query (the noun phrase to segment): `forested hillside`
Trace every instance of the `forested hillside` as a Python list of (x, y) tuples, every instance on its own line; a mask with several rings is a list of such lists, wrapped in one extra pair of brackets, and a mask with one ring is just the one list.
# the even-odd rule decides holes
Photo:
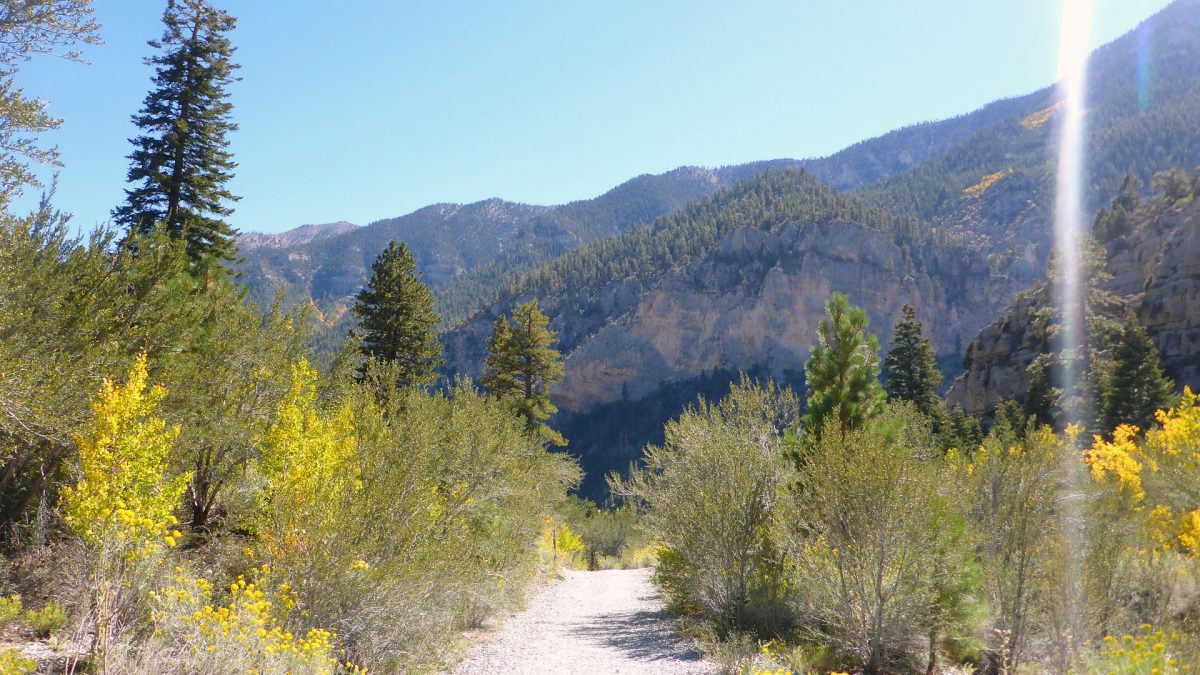
[[(612, 435), (583, 412), (595, 406), (634, 402), (655, 391), (672, 391), (670, 398), (688, 399), (678, 384), (716, 372), (744, 370), (776, 374), (799, 371), (809, 340), (777, 337), (812, 334), (797, 329), (817, 316), (816, 306), (798, 307), (788, 302), (754, 311), (756, 289), (765, 282), (827, 277), (834, 264), (861, 262), (871, 249), (846, 227), (826, 225), (796, 239), (725, 238), (731, 231), (748, 227), (770, 232), (789, 222), (800, 228), (836, 218), (798, 205), (806, 191), (798, 178), (762, 177), (718, 193), (678, 213), (622, 237), (598, 241), (543, 266), (515, 274), (495, 291), (496, 302), (468, 323), (445, 334), (450, 372), (474, 372), (481, 355), (465, 346), (478, 344), (491, 320), (518, 301), (540, 297), (569, 354), (566, 377), (556, 394), (577, 433), (572, 450), (585, 457), (596, 452), (622, 458), (614, 463), (584, 461), (591, 466), (620, 467), (649, 437), (626, 431), (621, 451), (611, 447)], [(822, 196), (832, 210), (850, 209), (839, 219), (891, 231), (899, 229), (941, 251), (934, 259), (955, 261), (909, 272), (931, 253), (899, 248), (905, 271), (895, 287), (922, 296), (916, 304), (927, 318), (941, 317), (932, 341), (950, 377), (958, 373), (963, 348), (1019, 290), (1044, 275), (1051, 245), (1053, 190), (1052, 144), (1057, 110), (1053, 88), (1019, 98), (997, 102), (962, 118), (903, 130), (857, 145), (827, 159), (807, 163), (809, 180), (824, 178), (853, 188), (848, 195)], [(1088, 118), (1091, 213), (1116, 195), (1126, 172), (1140, 178), (1146, 191), (1155, 172), (1200, 163), (1200, 72), (1190, 66), (1200, 58), (1200, 15), (1192, 1), (1174, 4), (1133, 32), (1096, 51), (1090, 63), (1093, 84)], [(865, 304), (882, 339), (899, 306), (895, 298), (853, 298), (856, 302)], [(1157, 74), (1149, 89), (1138, 87), (1138, 58), (1145, 58)], [(930, 290), (957, 287), (962, 274), (979, 285), (976, 296)], [(887, 156), (885, 150), (926, 160), (877, 164), (871, 157)], [(784, 323), (769, 329), (743, 315), (755, 311)], [(1155, 50), (1138, 52), (1139, 31), (1153, 31)], [(731, 277), (719, 277), (721, 255), (738, 262)], [(789, 289), (794, 294), (812, 293), (815, 281)], [(856, 243), (848, 258), (839, 236)], [(656, 430), (658, 422), (632, 423), (632, 427)], [(878, 177), (873, 184), (855, 185), (859, 176)], [(763, 344), (756, 334), (771, 335), (774, 346)], [(794, 187), (793, 202), (779, 196)], [(764, 277), (782, 258), (787, 264)], [(901, 150), (906, 142), (916, 145), (912, 153)]]
[[(1200, 345), (1195, 338), (1200, 328), (1200, 302), (1196, 290), (1200, 285), (1200, 174), (1178, 170), (1158, 176), (1157, 189), (1150, 197), (1140, 198), (1137, 185), (1131, 181), (1127, 190), (1097, 216), (1094, 232), (1098, 238), (1091, 255), (1093, 300), (1090, 304), (1093, 347), (1101, 360), (1111, 351), (1111, 333), (1127, 313), (1132, 313), (1145, 328), (1162, 358), (1163, 369), (1176, 383), (1200, 390)], [(974, 415), (990, 416), (1003, 400), (1016, 401), (1033, 409), (1038, 403), (1026, 398), (1032, 381), (1057, 376), (1060, 344), (1054, 339), (1062, 321), (1053, 308), (1053, 278), (1046, 278), (1024, 291), (1002, 314), (967, 345), (964, 360), (965, 371), (953, 384), (947, 394), (947, 401)]]

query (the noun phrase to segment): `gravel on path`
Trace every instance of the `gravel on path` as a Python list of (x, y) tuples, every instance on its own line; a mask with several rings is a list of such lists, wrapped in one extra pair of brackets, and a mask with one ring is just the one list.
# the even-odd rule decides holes
[(535, 675), (544, 673), (558, 675), (683, 675), (717, 673), (716, 666), (703, 660), (700, 654), (676, 633), (674, 620), (663, 611), (661, 598), (650, 581), (651, 569), (588, 571), (563, 570), (563, 579), (544, 588), (534, 597), (525, 611), (511, 617), (493, 634), (483, 637), (453, 672), (457, 675)]

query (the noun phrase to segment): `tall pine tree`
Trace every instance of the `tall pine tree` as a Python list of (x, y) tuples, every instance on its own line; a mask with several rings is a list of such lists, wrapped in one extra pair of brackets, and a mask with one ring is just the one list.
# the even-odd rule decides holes
[(133, 121), (141, 133), (131, 141), (134, 146), (127, 181), (134, 186), (126, 191), (126, 202), (113, 211), (114, 221), (127, 227), (131, 234), (147, 233), (160, 225), (175, 238), (184, 239), (191, 260), (232, 260), (236, 255), (236, 230), (223, 219), (232, 214), (231, 202), (238, 200), (226, 187), (235, 166), (226, 136), (237, 128), (230, 118), (232, 108), (226, 89), (236, 78), (233, 73), (239, 67), (230, 60), (235, 50), (226, 34), (234, 28), (237, 20), (203, 0), (170, 0), (162, 18), (165, 27), (162, 39), (148, 43), (161, 52), (145, 61), (156, 68), (153, 85)]
[(1155, 411), (1169, 407), (1174, 389), (1173, 383), (1161, 370), (1159, 352), (1145, 330), (1132, 313), (1127, 313), (1105, 375), (1106, 382), (1100, 397), (1101, 408), (1100, 421), (1103, 433), (1110, 433), (1118, 424), (1133, 424), (1144, 430), (1155, 424)]
[(940, 400), (936, 392), (942, 378), (930, 340), (923, 335), (922, 325), (918, 319), (914, 308), (907, 304), (902, 307), (903, 316), (896, 324), (890, 350), (885, 362), (886, 376), (885, 389), (890, 400), (905, 400), (913, 402), (918, 410), (929, 418), (938, 426), (943, 414)]
[(846, 296), (835, 292), (826, 305), (827, 315), (818, 325), (818, 339), (805, 366), (808, 395), (804, 426), (815, 437), (819, 437), (828, 421), (835, 420), (844, 428), (858, 428), (881, 410), (885, 400), (885, 394), (879, 382), (879, 345), (876, 337), (867, 332), (868, 320), (865, 310), (850, 304)]
[[(352, 311), (360, 321), (361, 350), (366, 357), (395, 364), (398, 386), (415, 386), (433, 382), (442, 363), (442, 346), (438, 340), (436, 327), (440, 320), (430, 291), (419, 279), (415, 260), (405, 243), (392, 241), (373, 263), (369, 282), (357, 295)], [(369, 360), (360, 372), (365, 373)]]
[(562, 380), (564, 369), (561, 355), (555, 347), (557, 335), (548, 328), (548, 318), (539, 310), (537, 301), (533, 300), (512, 310), (512, 323), (503, 314), (496, 322), (492, 336), (488, 341), (488, 351), (482, 383), (496, 398), (513, 401), (530, 437), (540, 439), (554, 445), (566, 446), (567, 440), (544, 422), (558, 410), (550, 401), (549, 392), (551, 386)]

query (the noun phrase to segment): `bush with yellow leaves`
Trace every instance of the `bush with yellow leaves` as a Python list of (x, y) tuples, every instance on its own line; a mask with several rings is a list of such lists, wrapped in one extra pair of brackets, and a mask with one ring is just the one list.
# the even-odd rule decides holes
[(1192, 558), (1200, 558), (1200, 396), (1186, 388), (1180, 403), (1174, 409), (1157, 411), (1158, 427), (1147, 430), (1144, 437), (1139, 437), (1140, 429), (1129, 425), (1117, 426), (1111, 442), (1097, 436), (1086, 458), (1093, 477), (1099, 482), (1116, 485), (1128, 500), (1129, 508), (1143, 517), (1148, 537), (1148, 548), (1178, 551)]
[(333, 633), (319, 628), (310, 628), (302, 635), (294, 635), (288, 627), (289, 615), (297, 603), (287, 584), (274, 581), (270, 566), (264, 565), (252, 571), (250, 580), (241, 575), (225, 589), (217, 589), (203, 577), (192, 576), (179, 567), (170, 585), (152, 594), (154, 634), (146, 648), (128, 653), (129, 661), (121, 664), (121, 672), (184, 672), (200, 674), (238, 672), (266, 675), (296, 673), (327, 675), (346, 672), (366, 673), (336, 658)]
[(1085, 656), (1079, 672), (1084, 673), (1107, 673), (1113, 675), (1177, 675), (1181, 673), (1192, 672), (1180, 656), (1183, 640), (1181, 633), (1158, 630), (1150, 624), (1143, 624), (1137, 632), (1120, 637), (1106, 636), (1094, 652)]
[(108, 672), (108, 655), (115, 628), (132, 622), (118, 620), (136, 608), (141, 599), (141, 591), (132, 580), (154, 566), (164, 548), (175, 546), (180, 535), (174, 514), (190, 479), (190, 475), (167, 476), (170, 451), (179, 431), (155, 415), (166, 393), (163, 388), (149, 385), (147, 358), (144, 354), (136, 359), (123, 385), (106, 379), (92, 402), (93, 419), (89, 427), (75, 439), (79, 455), (79, 481), (62, 489), (61, 501), (65, 522), (78, 534), (88, 549), (92, 573), (94, 640), (92, 647), (101, 672)]
[(162, 545), (173, 546), (180, 535), (174, 513), (190, 479), (188, 474), (166, 478), (169, 453), (179, 432), (179, 427), (169, 427), (154, 414), (167, 392), (161, 387), (148, 385), (147, 358), (144, 354), (136, 360), (123, 386), (106, 379), (92, 402), (93, 420), (91, 426), (75, 439), (79, 454), (80, 479), (75, 485), (63, 488), (61, 498), (65, 521), (90, 546), (96, 549), (115, 550), (128, 559), (152, 554)]

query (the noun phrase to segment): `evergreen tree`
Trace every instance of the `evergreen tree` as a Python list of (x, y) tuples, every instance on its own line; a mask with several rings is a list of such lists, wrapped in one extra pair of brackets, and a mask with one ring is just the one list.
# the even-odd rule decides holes
[(1140, 194), (1141, 184), (1133, 175), (1126, 175), (1118, 194), (1108, 209), (1101, 209), (1094, 222), (1093, 231), (1095, 238), (1102, 243), (1106, 243), (1132, 232), (1134, 227), (1133, 216), (1140, 203)]
[[(397, 385), (402, 386), (424, 385), (435, 381), (437, 369), (442, 365), (442, 348), (435, 329), (440, 319), (435, 311), (433, 298), (428, 288), (419, 279), (415, 260), (405, 243), (392, 241), (373, 263), (369, 282), (357, 295), (352, 311), (360, 321), (361, 352), (367, 357), (396, 364)], [(360, 370), (360, 375), (366, 373), (367, 363)]]
[(826, 304), (827, 316), (818, 324), (818, 340), (805, 367), (808, 396), (804, 425), (814, 437), (819, 438), (825, 425), (832, 417), (845, 429), (859, 429), (871, 417), (880, 411), (885, 400), (885, 394), (879, 382), (879, 344), (875, 336), (867, 332), (868, 320), (865, 310), (850, 304), (845, 295), (836, 292)]
[(1052, 385), (1052, 370), (1055, 356), (1046, 352), (1037, 356), (1027, 367), (1028, 379), (1027, 391), (1020, 409), (1025, 417), (1033, 418), (1037, 424), (1054, 425), (1060, 406), (1062, 390)]
[(519, 416), (525, 421), (526, 430), (531, 438), (539, 438), (554, 445), (564, 446), (568, 441), (559, 433), (543, 422), (558, 411), (549, 398), (550, 386), (562, 380), (564, 369), (561, 355), (555, 347), (557, 335), (548, 328), (548, 318), (539, 310), (537, 301), (533, 300), (514, 309), (511, 323), (503, 314), (496, 322), (492, 336), (488, 339), (488, 351), (482, 383), (496, 398), (514, 401)]
[(205, 0), (170, 0), (162, 18), (165, 27), (162, 39), (148, 43), (161, 52), (145, 61), (156, 68), (153, 87), (133, 121), (141, 133), (135, 139), (127, 181), (135, 186), (126, 191), (126, 202), (113, 211), (114, 220), (134, 233), (150, 231), (161, 224), (173, 237), (185, 240), (191, 260), (232, 260), (236, 254), (236, 230), (222, 219), (233, 213), (229, 203), (238, 199), (225, 188), (235, 166), (226, 136), (238, 128), (230, 119), (232, 106), (227, 99), (227, 86), (238, 79), (233, 74), (238, 67), (230, 61), (235, 50), (226, 35), (237, 23), (228, 13), (214, 8)]
[(934, 422), (936, 432), (940, 427), (942, 412), (941, 403), (936, 391), (941, 381), (942, 375), (936, 364), (935, 354), (929, 339), (924, 337), (921, 324), (913, 307), (906, 304), (902, 308), (903, 316), (896, 326), (889, 353), (885, 361), (887, 377), (885, 387), (889, 400), (905, 400), (913, 402), (918, 411)]
[(482, 382), (495, 397), (502, 399), (518, 398), (524, 391), (515, 376), (519, 365), (511, 348), (512, 336), (512, 329), (508, 318), (503, 314), (494, 323), (493, 330), (487, 341), (487, 354)]
[(1161, 370), (1159, 353), (1143, 326), (1138, 322), (1132, 313), (1128, 313), (1122, 326), (1107, 375), (1107, 384), (1102, 391), (1100, 422), (1104, 433), (1111, 432), (1118, 424), (1133, 424), (1144, 430), (1155, 424), (1155, 411), (1170, 407), (1174, 384)]

